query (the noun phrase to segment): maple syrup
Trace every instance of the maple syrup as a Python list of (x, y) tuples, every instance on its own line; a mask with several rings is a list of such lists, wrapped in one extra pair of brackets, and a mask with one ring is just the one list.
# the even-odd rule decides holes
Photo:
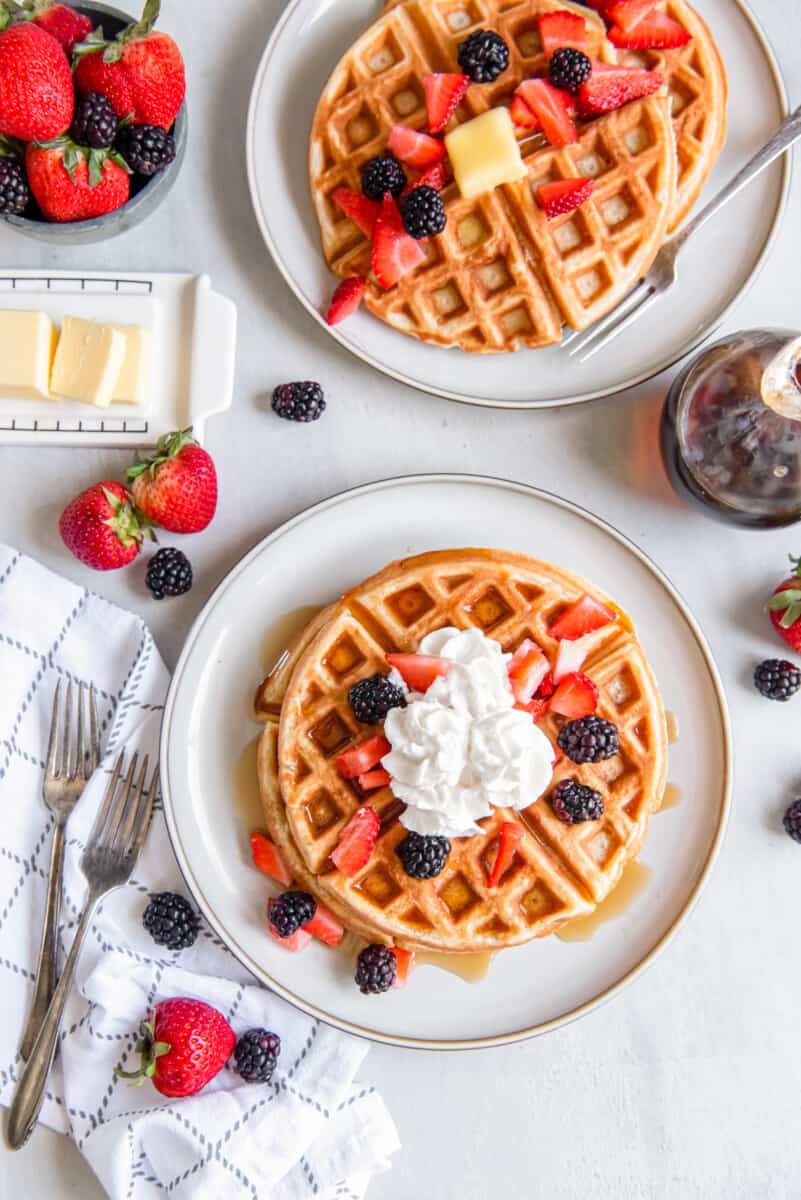
[(682, 797), (681, 789), (675, 784), (668, 784), (665, 791), (662, 803), (659, 810), (661, 812), (677, 807), (681, 803)]
[(430, 965), (458, 976), (466, 982), (476, 983), (485, 978), (497, 951), (489, 951), (465, 954), (452, 954), (430, 951), (415, 951), (415, 968), (424, 965)]
[(679, 725), (677, 715), (671, 711), (666, 711), (666, 722), (668, 743), (672, 745), (677, 743), (679, 739)]
[(651, 868), (635, 859), (626, 868), (620, 881), (607, 898), (600, 903), (592, 914), (571, 921), (555, 934), (559, 939), (566, 942), (586, 941), (592, 938), (599, 928), (607, 922), (625, 913), (648, 884), (652, 874)]

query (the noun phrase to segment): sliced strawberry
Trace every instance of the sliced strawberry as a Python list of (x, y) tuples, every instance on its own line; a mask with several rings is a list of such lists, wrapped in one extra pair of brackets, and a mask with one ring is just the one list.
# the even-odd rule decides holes
[(566, 145), (576, 142), (578, 137), (576, 127), (571, 116), (571, 98), (568, 93), (557, 88), (544, 79), (537, 78), (528, 80), (520, 84), (516, 94), (521, 96), (528, 107), (537, 118), (549, 143), (556, 146)]
[(537, 202), (549, 219), (574, 211), (589, 198), (595, 187), (595, 181), (591, 178), (578, 177), (574, 179), (557, 180), (540, 185), (537, 190)]
[(398, 671), (409, 688), (415, 691), (423, 693), (429, 688), (436, 678), (447, 674), (451, 666), (450, 660), (434, 656), (398, 653), (393, 653), (386, 656), (388, 663)]
[(326, 907), (317, 902), (315, 916), (303, 926), (303, 931), (307, 932), (326, 944), (333, 947), (338, 946), (342, 940), (345, 931), (343, 926)]
[(288, 950), (295, 952), (299, 952), (305, 949), (312, 941), (312, 936), (307, 927), (299, 929), (288, 938), (281, 937), (277, 932), (271, 923), (269, 928), (273, 938)]
[(599, 13), (602, 17), (607, 18), (611, 9), (617, 0), (581, 0), (589, 7)]
[(435, 134), (442, 132), (469, 88), (471, 81), (469, 76), (461, 74), (443, 73), (434, 73), (423, 78), (422, 82), (427, 106), (430, 133)]
[(578, 94), (579, 107), (582, 115), (591, 115), (614, 110), (633, 100), (653, 94), (663, 86), (664, 80), (658, 73), (635, 67), (615, 67), (593, 73), (589, 80), (582, 84)]
[(333, 191), (332, 198), (337, 205), (366, 236), (371, 239), (375, 230), (375, 226), (381, 207), (379, 203), (344, 186), (340, 186)]
[(656, 8), (658, 0), (620, 0), (612, 4), (608, 11), (608, 15), (611, 21), (622, 30), (627, 33), (631, 32), (638, 24)]
[(517, 93), (512, 98), (510, 109), (510, 114), (514, 123), (521, 127), (531, 129), (539, 129), (539, 122), (536, 116), (528, 106), (522, 96)]
[(390, 752), (391, 746), (387, 739), (381, 735), (377, 735), (355, 746), (350, 747), (336, 758), (336, 766), (343, 778), (348, 779), (355, 779), (376, 767), (384, 756)]
[(415, 956), (414, 952), (400, 947), (396, 946), (390, 948), (396, 959), (396, 975), (392, 985), (393, 988), (401, 988), (405, 986), (408, 980), (409, 974), (414, 965)]
[(250, 836), (253, 863), (260, 870), (284, 886), (292, 884), (292, 876), (278, 849), (270, 839), (258, 831), (253, 831)]
[(327, 315), (327, 325), (333, 326), (350, 316), (359, 306), (365, 293), (367, 282), (364, 276), (352, 276), (342, 281), (335, 290)]
[(356, 875), (369, 861), (379, 832), (380, 820), (378, 813), (369, 805), (364, 805), (355, 813), (342, 832), (339, 842), (331, 855), (331, 860), (342, 874), (349, 877)]
[(558, 684), (566, 675), (579, 671), (584, 663), (594, 640), (594, 633), (590, 633), (582, 637), (573, 640), (565, 638), (560, 641), (553, 673), (553, 681)]
[(575, 640), (618, 620), (618, 613), (585, 594), (561, 614), (557, 621), (551, 626), (549, 632), (556, 639)]
[(596, 712), (599, 694), (597, 687), (589, 677), (578, 671), (565, 677), (560, 683), (550, 701), (551, 710), (573, 721)]
[(549, 672), (543, 680), (536, 694), (537, 699), (549, 699), (553, 694), (556, 688), (556, 684), (553, 672)]
[(383, 767), (378, 767), (370, 771), (362, 774), (357, 777), (357, 782), (360, 788), (366, 792), (379, 789), (388, 786), (391, 781), (391, 776)]
[(508, 678), (516, 701), (525, 705), (532, 699), (549, 670), (549, 663), (541, 649), (530, 639), (526, 638), (515, 651), (507, 667)]
[(564, 10), (544, 13), (538, 17), (539, 30), (544, 52), (549, 57), (559, 48), (570, 47), (586, 52), (587, 46), (587, 35), (586, 22), (580, 14)]
[(426, 134), (399, 123), (392, 128), (388, 141), (388, 149), (400, 160), (419, 170), (423, 170), (443, 160), (445, 156), (445, 147), (443, 142)]
[(372, 270), (379, 284), (384, 288), (391, 288), (405, 275), (416, 268), (425, 258), (425, 252), (418, 241), (410, 237), (404, 227), (401, 215), (396, 203), (388, 192), (384, 198), (375, 230), (372, 255)]
[(532, 718), (535, 723), (539, 723), (549, 710), (549, 700), (540, 698), (534, 698), (526, 704), (516, 703), (514, 707), (519, 710), (527, 712)]
[(673, 49), (686, 45), (691, 40), (691, 36), (679, 22), (662, 12), (655, 11), (637, 22), (633, 29), (628, 32), (615, 24), (610, 30), (608, 36), (611, 43), (618, 48), (643, 49)]
[(444, 161), (432, 165), (412, 180), (408, 182), (401, 193), (402, 197), (408, 194), (413, 189), (424, 186), (429, 186), (440, 192), (448, 183), (448, 175)]
[(508, 868), (524, 836), (524, 829), (518, 822), (504, 822), (500, 828), (498, 849), (493, 866), (487, 881), (488, 888), (493, 888), (497, 885)]

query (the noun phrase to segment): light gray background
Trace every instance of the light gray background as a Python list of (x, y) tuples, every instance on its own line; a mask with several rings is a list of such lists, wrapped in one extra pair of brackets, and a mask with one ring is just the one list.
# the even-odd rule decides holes
[[(234, 408), (209, 424), (207, 442), (222, 480), (219, 512), (210, 530), (187, 543), (197, 578), (189, 597), (159, 605), (146, 598), (140, 569), (91, 578), (60, 544), (56, 520), (66, 500), (97, 478), (120, 476), (128, 455), (102, 450), (0, 449), (0, 537), (146, 617), (170, 666), (174, 663), (189, 624), (219, 579), (247, 548), (281, 521), (323, 497), (377, 477), (432, 470), (486, 473), (534, 483), (590, 506), (649, 551), (684, 593), (705, 629), (721, 667), (730, 700), (738, 755), (733, 820), (717, 871), (691, 922), (647, 976), (606, 1009), (550, 1037), (507, 1049), (448, 1056), (373, 1048), (364, 1067), (396, 1115), (404, 1146), (393, 1171), (374, 1182), (370, 1200), (404, 1200), (410, 1196), (491, 1200), (515, 1196), (769, 1200), (801, 1195), (799, 968), (800, 849), (781, 832), (781, 812), (801, 790), (798, 707), (781, 709), (763, 702), (748, 685), (754, 661), (780, 651), (760, 606), (782, 574), (788, 552), (801, 553), (801, 531), (753, 534), (728, 530), (682, 508), (668, 489), (657, 456), (656, 423), (668, 376), (603, 403), (539, 414), (469, 409), (404, 389), (359, 364), (324, 335), (291, 297), (263, 247), (250, 208), (245, 176), (244, 131), (249, 89), (262, 48), (281, 8), (280, 0), (165, 0), (162, 26), (178, 37), (190, 70), (191, 144), (182, 176), (163, 210), (142, 227), (104, 246), (59, 250), (39, 247), (0, 228), (2, 267), (209, 271), (215, 285), (239, 304), (240, 340)], [(797, 173), (785, 222), (770, 263), (727, 327), (801, 324), (801, 189)], [(40, 1130), (25, 1153), (0, 1157), (0, 1195), (95, 1197), (101, 1193), (70, 1141)], [(797, 0), (752, 0), (785, 71), (792, 102), (801, 100), (801, 18)], [(268, 397), (276, 382), (318, 378), (326, 387), (330, 410), (316, 427), (293, 427), (271, 416)], [(476, 989), (476, 1004), (492, 1004), (492, 989)], [(731, 79), (733, 88), (749, 88), (749, 79)], [(743, 228), (730, 251), (750, 236)]]

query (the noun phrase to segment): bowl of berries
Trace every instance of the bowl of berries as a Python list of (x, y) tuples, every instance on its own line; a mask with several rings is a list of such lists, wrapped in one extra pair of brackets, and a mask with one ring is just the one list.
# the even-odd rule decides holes
[(170, 191), (183, 161), (187, 137), (185, 65), (178, 46), (168, 34), (155, 30), (161, 0), (146, 0), (139, 20), (107, 5), (89, 1), (72, 6), (52, 0), (0, 0), (0, 217), (20, 232), (40, 240), (71, 244), (94, 242), (128, 231), (152, 213)]

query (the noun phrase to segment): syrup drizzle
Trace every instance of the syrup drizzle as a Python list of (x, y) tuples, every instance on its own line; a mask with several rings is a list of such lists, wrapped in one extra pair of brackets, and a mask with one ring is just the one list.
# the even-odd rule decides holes
[(477, 983), (486, 977), (492, 961), (497, 951), (489, 951), (465, 954), (455, 954), (427, 951), (416, 951), (415, 956), (415, 968), (424, 965), (432, 966), (457, 976), (469, 983)]
[(679, 725), (677, 715), (671, 711), (666, 712), (666, 720), (668, 743), (672, 745), (678, 742), (679, 738)]
[(637, 860), (633, 860), (626, 868), (620, 881), (610, 894), (597, 907), (590, 915), (572, 920), (555, 934), (559, 939), (566, 942), (587, 941), (607, 922), (625, 913), (648, 884), (652, 874), (651, 868)]

